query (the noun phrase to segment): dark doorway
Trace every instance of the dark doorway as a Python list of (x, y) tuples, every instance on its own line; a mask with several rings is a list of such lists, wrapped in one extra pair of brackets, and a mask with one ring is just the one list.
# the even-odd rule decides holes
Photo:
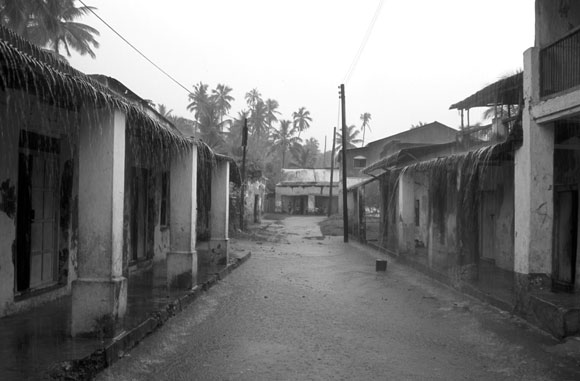
[(131, 180), (131, 199), (130, 222), (131, 246), (131, 261), (141, 260), (147, 258), (147, 243), (148, 221), (148, 188), (149, 172), (146, 168), (132, 167)]
[(578, 191), (577, 186), (558, 186), (554, 195), (554, 213), (555, 217), (554, 226), (554, 246), (552, 262), (553, 267), (552, 274), (552, 284), (554, 290), (558, 291), (573, 292), (576, 272), (577, 248), (578, 216)]
[(22, 132), (20, 139), (20, 145), (18, 179), (17, 224), (16, 285), (16, 290), (20, 292), (30, 289), (47, 287), (55, 284), (57, 271), (57, 219), (59, 183), (58, 179), (59, 169), (59, 143), (57, 139), (30, 132)]

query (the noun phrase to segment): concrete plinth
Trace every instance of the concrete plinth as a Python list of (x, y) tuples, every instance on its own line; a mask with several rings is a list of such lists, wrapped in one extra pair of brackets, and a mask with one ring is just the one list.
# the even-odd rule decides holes
[(229, 243), (229, 239), (211, 239), (209, 242), (209, 253), (211, 257), (211, 265), (223, 266), (227, 265), (228, 261)]
[(72, 281), (72, 319), (71, 332), (72, 336), (93, 335), (102, 335), (105, 337), (114, 337), (116, 322), (123, 317), (126, 311), (127, 299), (127, 289), (128, 283), (126, 278), (122, 277), (118, 277), (110, 280), (89, 280), (85, 279)]
[(167, 284), (170, 289), (192, 289), (197, 283), (197, 264), (198, 260), (196, 251), (190, 252), (168, 252), (167, 257)]

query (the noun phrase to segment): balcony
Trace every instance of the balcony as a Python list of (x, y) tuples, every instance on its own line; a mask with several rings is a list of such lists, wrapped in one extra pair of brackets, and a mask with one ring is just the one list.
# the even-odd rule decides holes
[(540, 95), (542, 98), (570, 90), (580, 86), (580, 28), (576, 28), (563, 37), (540, 49)]

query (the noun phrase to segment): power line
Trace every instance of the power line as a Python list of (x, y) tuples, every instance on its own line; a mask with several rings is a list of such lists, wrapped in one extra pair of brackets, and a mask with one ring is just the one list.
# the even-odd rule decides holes
[(102, 18), (90, 7), (85, 4), (82, 0), (77, 0), (85, 7), (96, 17), (112, 31), (126, 43), (134, 50), (146, 60), (161, 72), (176, 84), (185, 90), (188, 94), (192, 94), (188, 88), (183, 85), (154, 62), (150, 59), (136, 47), (118, 32), (108, 23)]
[(379, 0), (379, 3), (376, 9), (373, 17), (369, 25), (357, 52), (354, 57), (350, 65), (344, 78), (343, 83), (348, 83), (353, 73), (364, 50), (372, 32), (377, 19), (383, 6), (384, 0)]

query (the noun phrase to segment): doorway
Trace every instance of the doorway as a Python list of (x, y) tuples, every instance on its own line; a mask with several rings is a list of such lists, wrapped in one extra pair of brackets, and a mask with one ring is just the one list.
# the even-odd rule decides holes
[(132, 167), (131, 172), (130, 192), (131, 196), (130, 225), (131, 247), (131, 252), (130, 261), (133, 262), (147, 258), (148, 219), (148, 193), (149, 169), (137, 167)]
[(572, 292), (574, 289), (576, 273), (577, 249), (578, 219), (578, 186), (557, 186), (554, 193), (554, 245), (552, 261), (552, 288), (556, 291)]
[(16, 283), (16, 291), (20, 292), (50, 286), (56, 283), (57, 263), (57, 233), (58, 225), (57, 221), (58, 203), (59, 143), (57, 139), (33, 133), (23, 132), (20, 138), (19, 166), (18, 171), (17, 228)]

